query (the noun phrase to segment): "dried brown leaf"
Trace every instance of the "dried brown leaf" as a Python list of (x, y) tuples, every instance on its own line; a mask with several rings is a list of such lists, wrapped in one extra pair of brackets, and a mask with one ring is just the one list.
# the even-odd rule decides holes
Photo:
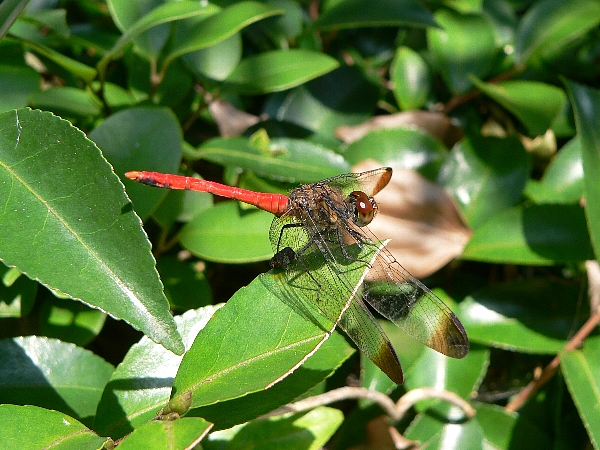
[[(376, 197), (379, 208), (378, 215), (368, 227), (380, 239), (392, 239), (386, 247), (398, 261), (402, 265), (417, 278), (425, 277), (438, 270), (454, 258), (460, 255), (472, 234), (454, 201), (441, 187), (429, 181), (413, 170), (394, 168), (394, 173), (390, 182)], [(379, 167), (381, 165), (373, 160), (367, 160), (353, 167), (353, 172), (361, 172)]]
[(250, 126), (254, 125), (260, 121), (259, 117), (250, 114), (238, 109), (229, 103), (221, 99), (215, 99), (209, 102), (209, 110), (219, 129), (220, 135), (223, 137), (227, 137), (238, 136), (244, 133)]

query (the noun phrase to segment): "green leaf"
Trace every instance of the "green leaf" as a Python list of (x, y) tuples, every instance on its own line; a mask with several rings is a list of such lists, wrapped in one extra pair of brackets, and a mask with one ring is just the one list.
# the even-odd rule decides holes
[(492, 26), (485, 16), (470, 14), (462, 14), (449, 10), (442, 9), (436, 12), (435, 20), (442, 28), (428, 28), (427, 36), (431, 50), (436, 57), (439, 64), (439, 69), (449, 89), (456, 94), (463, 93), (472, 88), (472, 83), (468, 75), (474, 75), (479, 78), (485, 78), (489, 72), (496, 57), (497, 51)]
[[(154, 418), (157, 412), (168, 403), (171, 392), (172, 383), (182, 359), (182, 355), (176, 355), (144, 336), (139, 342), (131, 347), (123, 360), (113, 373), (103, 393), (97, 411), (94, 429), (101, 434), (109, 435), (115, 439), (120, 438)], [(196, 311), (192, 310), (174, 318), (185, 345), (186, 349), (190, 347), (200, 329), (204, 327), (220, 305), (214, 306), (210, 305)]]
[[(110, 116), (89, 134), (89, 138), (95, 142), (113, 166), (115, 171), (119, 176), (123, 177), (124, 173), (131, 170), (142, 170), (172, 173), (177, 171), (181, 159), (182, 133), (178, 120), (169, 108), (138, 107), (119, 112)], [(143, 219), (147, 218), (167, 194), (166, 190), (152, 189), (126, 179), (125, 184), (136, 211)]]
[[(294, 277), (293, 285), (288, 283), (286, 275), (280, 271), (261, 275), (248, 286), (240, 290), (216, 313), (208, 324), (198, 335), (192, 347), (185, 355), (174, 383), (174, 398), (191, 393), (194, 408), (241, 397), (247, 394), (260, 391), (284, 379), (316, 351), (329, 336), (335, 325), (321, 313), (315, 303), (316, 287), (330, 285), (328, 279), (332, 276), (322, 256), (315, 249), (315, 266), (308, 267), (309, 275), (305, 272)], [(349, 283), (353, 285), (360, 283), (368, 266), (364, 261), (370, 261), (374, 256), (374, 249), (370, 246), (360, 253), (355, 261), (343, 266)], [(324, 291), (320, 294), (330, 296), (326, 302), (336, 309), (328, 312), (329, 317), (339, 317), (347, 307), (349, 299), (344, 289)]]
[(578, 310), (579, 286), (569, 285), (537, 278), (502, 283), (476, 291), (459, 304), (458, 314), (464, 326), (468, 331), (469, 339), (474, 342), (527, 353), (546, 354), (556, 354), (565, 346), (574, 326), (573, 319), (585, 320), (586, 312)]
[(292, 182), (311, 183), (350, 171), (350, 166), (340, 155), (320, 145), (311, 143), (304, 140), (287, 138), (275, 138), (270, 141), (269, 153), (264, 153), (252, 146), (246, 138), (215, 138), (205, 142), (198, 149), (197, 156), (218, 164), (239, 167), (273, 179)]
[[(300, 367), (285, 379), (266, 390), (255, 392), (239, 398), (193, 409), (187, 414), (206, 418), (205, 419), (215, 423), (215, 429), (226, 429), (238, 424), (252, 420), (277, 408), (293, 401), (313, 388), (330, 376), (345, 360), (353, 354), (354, 350), (340, 334), (334, 332), (328, 340)], [(382, 375), (388, 380), (387, 376)]]
[(333, 148), (339, 144), (339, 140), (333, 135), (337, 127), (343, 125), (356, 125), (365, 121), (371, 116), (376, 107), (379, 89), (366, 78), (363, 72), (355, 67), (343, 66), (335, 70), (290, 91), (270, 96), (265, 107), (265, 113), (271, 117), (275, 117), (282, 122), (290, 122), (317, 133), (317, 137), (311, 140), (317, 141)]
[(111, 439), (99, 436), (79, 422), (71, 417), (60, 412), (48, 410), (34, 406), (20, 406), (4, 404), (0, 406), (0, 428), (2, 432), (2, 445), (7, 448), (26, 450), (37, 450), (41, 448), (70, 448), (82, 450), (98, 450)]
[(536, 203), (578, 203), (584, 195), (584, 178), (581, 154), (581, 141), (579, 137), (575, 137), (561, 148), (554, 159), (551, 161), (540, 181), (534, 180), (529, 180), (524, 193)]
[(29, 336), (0, 340), (0, 359), (4, 362), (0, 367), (0, 393), (3, 403), (27, 404), (59, 410), (63, 413), (89, 423), (95, 414), (101, 394), (115, 367), (89, 351), (71, 344), (43, 337)]
[(408, 110), (419, 109), (424, 106), (430, 93), (431, 81), (428, 67), (422, 57), (415, 51), (408, 47), (401, 46), (397, 49), (390, 70), (390, 80), (393, 84), (393, 92), (397, 102), (402, 110)]
[(516, 264), (549, 265), (559, 262), (580, 261), (594, 259), (593, 252), (590, 242), (583, 208), (577, 205), (557, 205), (533, 205), (510, 208), (492, 217), (486, 222), (476, 228), (462, 255), (464, 259), (492, 262)]
[[(458, 203), (468, 223), (476, 229), (496, 214), (517, 203), (529, 177), (531, 169), (531, 156), (526, 153), (522, 145), (516, 137), (504, 138), (472, 136), (463, 140), (456, 145), (440, 170), (437, 181), (450, 192)], [(490, 239), (497, 235), (489, 235)]]
[(67, 299), (58, 298), (49, 292), (44, 296), (44, 300), (40, 307), (39, 313), (40, 325), (40, 334), (47, 337), (59, 339), (65, 342), (70, 342), (82, 347), (88, 344), (99, 334), (105, 322), (106, 314), (101, 311), (89, 307), (79, 302), (74, 302)]
[(37, 53), (47, 58), (61, 67), (79, 77), (86, 82), (91, 82), (95, 77), (97, 73), (95, 69), (74, 59), (68, 57), (59, 52), (54, 50), (51, 48), (41, 44), (32, 42), (24, 42), (24, 46), (28, 49), (33, 50)]
[(197, 76), (203, 76), (214, 80), (221, 81), (225, 80), (231, 73), (238, 64), (242, 56), (242, 41), (240, 33), (236, 33), (230, 37), (211, 46), (190, 53), (186, 53), (182, 58)]
[(185, 417), (177, 420), (157, 421), (150, 422), (143, 425), (136, 429), (119, 443), (119, 449), (124, 450), (136, 450), (147, 447), (151, 443), (152, 448), (175, 449), (187, 449), (194, 448), (203, 438), (209, 431), (213, 425), (201, 418), (191, 418)]
[(0, 223), (5, 239), (0, 240), (0, 256), (7, 265), (16, 266), (31, 278), (124, 320), (175, 352), (183, 350), (156, 272), (148, 241), (141, 228), (140, 220), (134, 213), (119, 181), (97, 147), (67, 121), (39, 111), (19, 110), (0, 114), (0, 187), (0, 203), (4, 205)]
[(396, 26), (413, 26), (418, 27), (435, 26), (435, 22), (431, 14), (424, 6), (422, 2), (415, 0), (372, 0), (367, 8), (362, 0), (340, 0), (326, 2), (324, 10), (320, 16), (313, 24), (313, 28), (324, 30), (350, 28)]
[(400, 128), (384, 129), (373, 130), (360, 139), (350, 144), (342, 155), (351, 165), (355, 165), (366, 159), (372, 158), (384, 166), (399, 167), (417, 170), (425, 176), (430, 177), (435, 177), (442, 163), (448, 156), (448, 151), (442, 143), (428, 134), (418, 129)]
[(225, 81), (223, 88), (244, 94), (261, 94), (286, 90), (299, 85), (330, 72), (338, 67), (339, 63), (331, 57), (322, 53), (296, 49), (286, 51), (280, 50), (269, 51), (243, 59)]
[[(116, 23), (124, 33), (110, 50), (103, 57), (97, 64), (97, 69), (102, 79), (109, 62), (113, 59), (137, 36), (153, 27), (172, 21), (199, 16), (209, 16), (216, 13), (220, 8), (210, 3), (205, 4), (194, 1), (183, 0), (174, 2), (168, 2), (157, 6), (145, 15), (137, 9), (141, 6), (136, 2), (122, 2), (113, 0), (108, 2), (109, 8)], [(160, 31), (153, 39), (151, 34), (145, 40), (137, 42), (149, 57), (153, 56), (158, 49), (154, 48), (152, 40), (160, 41)]]
[(281, 9), (276, 9), (266, 4), (253, 1), (240, 1), (208, 17), (199, 17), (179, 21), (176, 25), (173, 44), (166, 57), (167, 61), (187, 53), (214, 45), (232, 36), (244, 28), (262, 19), (283, 13)]
[(173, 310), (184, 311), (197, 308), (208, 305), (212, 303), (212, 292), (204, 271), (199, 268), (199, 264), (195, 261), (182, 261), (173, 255), (162, 255), (157, 261), (157, 267), (165, 288), (165, 293)]
[[(291, 450), (319, 450), (327, 443), (344, 420), (344, 415), (340, 410), (321, 406), (308, 412), (292, 415), (285, 415), (249, 423), (238, 429), (226, 448), (233, 450), (252, 448), (259, 448), (267, 450), (284, 448)], [(212, 440), (217, 440), (221, 437), (218, 432), (210, 436)]]
[(600, 442), (600, 419), (597, 413), (597, 406), (600, 402), (600, 387), (597, 375), (600, 371), (600, 338), (596, 337), (587, 338), (582, 349), (561, 353), (561, 369), (568, 387), (593, 445), (597, 448)]
[(520, 21), (515, 44), (515, 58), (518, 64), (524, 65), (532, 58), (549, 54), (562, 48), (586, 33), (600, 22), (600, 2), (596, 0), (581, 1), (577, 0), (545, 0), (534, 3)]
[(5, 264), (0, 264), (0, 318), (17, 317), (24, 317), (28, 315), (34, 303), (37, 290), (38, 284), (24, 276), (15, 268), (9, 269)]
[(543, 83), (532, 81), (505, 81), (497, 84), (485, 83), (471, 76), (471, 81), (484, 93), (497, 102), (518, 118), (527, 129), (530, 135), (535, 136), (542, 135), (551, 127), (552, 123), (562, 109), (567, 98), (560, 88)]
[(600, 257), (600, 186), (598, 182), (600, 178), (600, 91), (591, 89), (576, 83), (565, 81), (568, 89), (575, 116), (577, 128), (581, 144), (581, 157), (583, 165), (585, 194), (586, 204), (585, 208), (588, 226), (596, 258)]
[(4, 64), (0, 64), (0, 91), (2, 94), (0, 97), (0, 113), (8, 110), (25, 106), (29, 103), (29, 96), (34, 92), (39, 90), (41, 75), (26, 65), (20, 66)]
[(95, 117), (99, 116), (102, 110), (102, 105), (98, 98), (90, 91), (69, 87), (59, 87), (33, 92), (30, 97), (32, 105), (37, 108), (51, 111), (58, 114), (68, 117)]
[(180, 243), (194, 254), (206, 260), (229, 263), (237, 263), (268, 260), (273, 254), (268, 237), (270, 225), (273, 219), (272, 214), (262, 211), (253, 210), (241, 211), (237, 202), (222, 202), (200, 213), (184, 226), (180, 233), (179, 238)]

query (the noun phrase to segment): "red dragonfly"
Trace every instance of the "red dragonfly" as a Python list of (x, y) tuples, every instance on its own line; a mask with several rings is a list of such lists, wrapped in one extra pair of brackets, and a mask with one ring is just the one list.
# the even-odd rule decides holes
[[(392, 168), (381, 168), (357, 174), (345, 174), (294, 189), (287, 195), (255, 192), (195, 178), (151, 172), (129, 172), (124, 175), (131, 179), (150, 186), (206, 192), (248, 203), (275, 215), (269, 234), (274, 253), (271, 264), (274, 268), (285, 269), (288, 283), (292, 284), (304, 273), (300, 286), (303, 297), (313, 302), (323, 314), (343, 329), (362, 351), (395, 383), (402, 384), (404, 379), (400, 363), (393, 346), (365, 304), (366, 302), (416, 340), (445, 355), (462, 359), (469, 351), (469, 342), (464, 328), (456, 316), (438, 297), (400, 265), (385, 247), (377, 253), (373, 262), (365, 261), (368, 271), (358, 291), (346, 277), (344, 269), (350, 261), (356, 260), (356, 251), (371, 245), (379, 248), (380, 243), (367, 227), (377, 213), (378, 207), (373, 197), (387, 185), (392, 175)], [(340, 296), (329, 294), (342, 290), (346, 305), (340, 305)], [(316, 280), (316, 269), (325, 274)], [(313, 283), (312, 289), (307, 287), (306, 283)]]

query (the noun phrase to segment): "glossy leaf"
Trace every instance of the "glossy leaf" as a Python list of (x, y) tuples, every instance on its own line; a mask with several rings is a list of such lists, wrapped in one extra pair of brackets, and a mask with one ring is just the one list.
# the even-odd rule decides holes
[(59, 339), (65, 342), (70, 342), (82, 347), (90, 343), (101, 331), (106, 319), (106, 314), (96, 309), (91, 308), (86, 305), (79, 302), (74, 302), (69, 299), (62, 299), (48, 293), (45, 297), (39, 311), (40, 325), (40, 334), (47, 337)]
[(578, 310), (579, 286), (575, 285), (568, 286), (543, 279), (533, 279), (503, 283), (474, 292), (459, 306), (458, 313), (471, 341), (492, 346), (529, 353), (554, 354), (560, 351), (566, 344), (573, 328), (573, 320), (580, 314), (579, 319), (585, 319), (585, 311)]
[(486, 16), (469, 14), (462, 14), (449, 10), (441, 9), (435, 13), (435, 19), (441, 28), (429, 28), (426, 33), (430, 47), (438, 61), (442, 76), (450, 90), (454, 93), (463, 93), (473, 87), (468, 75), (474, 75), (480, 78), (485, 78), (491, 68), (497, 53), (493, 30)]
[(198, 150), (197, 156), (222, 165), (236, 166), (270, 178), (285, 181), (305, 183), (313, 183), (349, 171), (350, 166), (341, 156), (323, 146), (298, 139), (282, 138), (275, 138), (270, 141), (269, 149), (270, 153), (264, 152), (252, 146), (248, 139), (242, 138), (214, 138), (201, 145)]
[(68, 87), (60, 87), (34, 92), (31, 96), (31, 104), (35, 107), (41, 109), (50, 110), (57, 114), (61, 114), (67, 117), (79, 116), (86, 117), (86, 116), (95, 117), (100, 114), (102, 105), (96, 96), (89, 91)]
[(584, 177), (582, 160), (581, 155), (581, 142), (579, 137), (575, 137), (562, 147), (546, 169), (541, 180), (529, 180), (525, 192), (527, 196), (537, 203), (578, 203), (584, 194)]
[(40, 75), (31, 68), (25, 65), (21, 66), (4, 64), (0, 64), (0, 92), (2, 92), (2, 96), (0, 96), (0, 113), (11, 109), (23, 107), (27, 105), (29, 100), (29, 96), (35, 91), (39, 89), (40, 81)]
[(521, 206), (508, 209), (492, 217), (486, 222), (474, 230), (474, 234), (463, 252), (463, 258), (482, 261), (518, 264), (547, 265), (559, 262), (582, 261), (594, 258), (583, 209), (577, 205), (548, 205), (539, 205)]
[(484, 436), (483, 431), (475, 419), (463, 421), (461, 419), (462, 414), (456, 418), (458, 423), (448, 421), (436, 414), (419, 414), (411, 424), (404, 435), (407, 439), (419, 441), (422, 446), (434, 449), (455, 450), (470, 448), (481, 448), (484, 441)]
[[(144, 337), (138, 343), (132, 346), (126, 356), (113, 373), (103, 393), (97, 412), (94, 427), (100, 434), (109, 435), (115, 439), (120, 438), (154, 418), (157, 412), (168, 403), (174, 378), (177, 372), (182, 356), (176, 355)], [(220, 306), (211, 305), (196, 311), (188, 311), (175, 319), (186, 349), (190, 347), (200, 329), (202, 329)]]
[(118, 447), (122, 450), (136, 450), (146, 447), (150, 442), (154, 448), (177, 449), (190, 449), (198, 445), (213, 425), (201, 418), (189, 418), (185, 417), (177, 420), (157, 421), (149, 422), (137, 428), (120, 442)]
[[(192, 347), (185, 355), (174, 383), (174, 398), (191, 392), (194, 408), (240, 397), (253, 392), (258, 392), (288, 376), (322, 345), (336, 326), (320, 312), (315, 304), (306, 300), (302, 287), (289, 285), (283, 272), (279, 271), (261, 275), (248, 286), (237, 292), (198, 335)], [(366, 262), (374, 257), (373, 248), (364, 248), (354, 262), (344, 265), (349, 282), (358, 284), (366, 272)], [(347, 307), (347, 300), (344, 290), (321, 293), (332, 297), (327, 301), (336, 305), (337, 310), (327, 312), (332, 316), (340, 316)], [(331, 274), (325, 266), (315, 267), (311, 269), (311, 281), (324, 285), (324, 279)]]
[(0, 406), (0, 431), (2, 431), (2, 445), (8, 448), (27, 450), (37, 450), (41, 448), (70, 448), (84, 450), (98, 450), (110, 439), (98, 435), (73, 418), (61, 412), (44, 409), (36, 406), (20, 406), (4, 404)]
[(205, 76), (211, 79), (222, 81), (228, 77), (241, 59), (242, 55), (242, 42), (240, 33), (236, 33), (230, 37), (206, 48), (188, 53), (182, 57), (187, 64), (196, 74)]
[(336, 60), (325, 54), (296, 49), (285, 51), (270, 51), (248, 57), (242, 60), (225, 81), (223, 88), (244, 94), (261, 94), (289, 89), (321, 76), (337, 68), (339, 64)]
[[(107, 2), (112, 16), (115, 22), (124, 33), (109, 51), (103, 57), (97, 65), (98, 72), (103, 76), (109, 62), (127, 45), (135, 38), (145, 31), (165, 23), (186, 18), (201, 16), (209, 16), (219, 11), (218, 7), (210, 3), (203, 4), (198, 2), (185, 0), (160, 4), (158, 0), (146, 4), (134, 2), (123, 2), (112, 0)], [(149, 59), (155, 57), (157, 53), (165, 42), (169, 29), (164, 27), (153, 32), (136, 39), (136, 43)]]
[(170, 60), (187, 53), (214, 45), (232, 36), (242, 29), (259, 20), (282, 13), (283, 12), (266, 4), (253, 1), (241, 1), (207, 17), (201, 17), (179, 21), (176, 25), (173, 43), (168, 52), (167, 59)]
[(581, 142), (581, 157), (583, 165), (586, 206), (585, 210), (592, 243), (596, 257), (600, 254), (600, 187), (598, 183), (600, 176), (600, 92), (572, 82), (566, 82), (575, 115), (577, 128)]
[(408, 47), (399, 47), (396, 51), (395, 57), (390, 68), (390, 81), (394, 83), (393, 92), (397, 102), (402, 110), (420, 109), (425, 103), (429, 95), (431, 81), (428, 67), (422, 57), (416, 52)]
[(273, 219), (273, 215), (264, 211), (252, 210), (245, 211), (241, 210), (237, 202), (228, 201), (220, 203), (209, 209), (202, 211), (183, 227), (179, 236), (180, 243), (194, 254), (206, 260), (230, 263), (236, 263), (267, 260), (271, 258), (273, 254), (268, 237), (270, 226)]
[(3, 403), (27, 404), (59, 410), (63, 413), (89, 423), (94, 414), (104, 388), (115, 367), (89, 351), (71, 344), (43, 337), (30, 336), (0, 340), (0, 357), (4, 363), (0, 367), (0, 395)]
[(270, 97), (265, 106), (265, 112), (271, 117), (275, 117), (282, 122), (290, 122), (317, 133), (316, 141), (333, 146), (340, 143), (334, 136), (335, 129), (342, 125), (353, 125), (361, 123), (368, 119), (375, 108), (378, 97), (378, 88), (371, 83), (358, 69), (350, 67), (341, 67), (336, 70), (285, 93), (277, 94)]
[[(178, 122), (172, 111), (166, 108), (152, 108), (138, 107), (116, 113), (104, 121), (89, 134), (89, 138), (95, 142), (113, 166), (116, 173), (122, 178), (125, 172), (132, 170), (138, 170), (157, 171), (169, 173), (176, 172), (181, 158), (182, 133)], [(125, 179), (128, 194), (134, 205), (136, 212), (145, 220), (156, 207), (161, 199), (167, 195), (167, 190), (152, 189)]]
[[(337, 409), (322, 406), (304, 413), (274, 417), (267, 420), (251, 422), (236, 430), (235, 434), (226, 448), (234, 450), (252, 448), (259, 448), (267, 450), (274, 450), (284, 448), (291, 450), (319, 450), (328, 442), (343, 421), (343, 413)], [(217, 432), (212, 439), (216, 440), (220, 439)], [(212, 448), (209, 443), (206, 448), (210, 450)]]
[(378, 0), (370, 2), (369, 8), (365, 8), (363, 2), (359, 0), (343, 0), (329, 3), (334, 5), (327, 8), (327, 3), (323, 12), (313, 25), (315, 28), (324, 30), (350, 28), (392, 26), (403, 26), (407, 25), (419, 27), (434, 26), (435, 22), (431, 14), (422, 3), (416, 0)]
[[(197, 408), (190, 411), (188, 415), (203, 417), (215, 424), (215, 429), (223, 429), (252, 420), (277, 408), (293, 401), (303, 395), (330, 376), (346, 359), (356, 352), (340, 334), (334, 332), (326, 342), (297, 369), (290, 375), (275, 385), (265, 390), (252, 393), (242, 397)], [(388, 380), (387, 375), (382, 375)]]
[(374, 159), (383, 166), (389, 166), (396, 168), (414, 169), (427, 177), (433, 177), (437, 174), (440, 167), (448, 155), (448, 151), (443, 144), (428, 134), (416, 129), (406, 128), (397, 128), (393, 129), (381, 129), (372, 131), (360, 139), (351, 143), (343, 153), (343, 157), (353, 166), (367, 159)]
[(582, 420), (585, 426), (592, 444), (597, 448), (600, 441), (600, 419), (597, 413), (597, 406), (600, 401), (600, 389), (598, 377), (596, 375), (600, 370), (600, 340), (597, 336), (586, 339), (583, 348), (568, 352), (561, 353), (561, 369), (570, 392), (574, 400)]
[(600, 3), (596, 0), (588, 0), (583, 2), (576, 0), (545, 0), (534, 3), (520, 21), (517, 33), (515, 47), (516, 59), (518, 63), (524, 64), (536, 56), (543, 56), (556, 51), (586, 33), (600, 22)]
[(500, 104), (519, 119), (527, 129), (530, 135), (535, 136), (544, 134), (549, 128), (563, 107), (567, 98), (562, 90), (554, 86), (534, 81), (505, 81), (497, 84), (485, 83), (472, 77), (473, 83), (484, 93)]
[[(29, 314), (34, 303), (37, 291), (38, 283), (34, 282), (23, 275), (15, 268), (9, 269), (5, 264), (0, 264), (0, 318), (15, 317), (23, 317)], [(16, 272), (14, 276), (11, 276), (11, 272)]]
[(450, 192), (458, 203), (468, 223), (475, 229), (499, 212), (516, 204), (520, 197), (531, 170), (531, 156), (527, 154), (519, 141), (515, 138), (502, 139), (490, 137), (477, 137), (473, 136), (462, 141), (456, 145), (440, 170), (437, 181)]
[(7, 265), (14, 265), (31, 278), (124, 320), (172, 350), (180, 353), (183, 349), (155, 270), (147, 239), (140, 227), (140, 221), (130, 208), (130, 202), (124, 194), (122, 185), (93, 143), (69, 123), (49, 113), (27, 110), (0, 114), (0, 184), (6, 187), (0, 191), (0, 202), (5, 205), (0, 224), (6, 239), (0, 240), (0, 256)]

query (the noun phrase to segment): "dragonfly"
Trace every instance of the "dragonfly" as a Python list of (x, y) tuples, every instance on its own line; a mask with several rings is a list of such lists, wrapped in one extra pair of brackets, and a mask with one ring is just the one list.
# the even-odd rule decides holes
[[(271, 267), (287, 272), (290, 285), (303, 273), (302, 285), (313, 284), (312, 288), (302, 289), (301, 297), (311, 302), (330, 320), (345, 331), (363, 353), (368, 357), (395, 383), (402, 384), (404, 380), (401, 364), (394, 348), (367, 305), (392, 322), (417, 341), (449, 357), (464, 358), (470, 349), (466, 331), (457, 317), (444, 302), (403, 267), (368, 228), (379, 209), (374, 196), (388, 184), (392, 175), (392, 168), (385, 167), (365, 172), (340, 175), (311, 184), (302, 185), (290, 191), (288, 195), (256, 192), (196, 178), (155, 172), (132, 171), (125, 174), (127, 178), (151, 186), (205, 192), (251, 204), (275, 215), (269, 233), (274, 255), (270, 262)], [(364, 261), (365, 274), (358, 287), (349, 278), (345, 269), (349, 262), (357, 260), (357, 249), (376, 247), (373, 260)]]

